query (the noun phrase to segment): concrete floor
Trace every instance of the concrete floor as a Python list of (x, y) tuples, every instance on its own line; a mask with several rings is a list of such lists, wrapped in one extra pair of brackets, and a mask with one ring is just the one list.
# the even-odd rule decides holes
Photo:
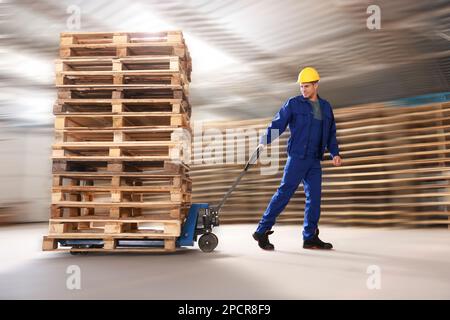
[[(333, 242), (336, 249), (330, 252), (305, 250), (301, 248), (301, 226), (276, 226), (272, 238), (277, 250), (273, 252), (266, 252), (259, 249), (251, 236), (254, 225), (228, 225), (214, 229), (221, 242), (214, 253), (206, 254), (194, 248), (168, 255), (160, 254), (145, 255), (133, 254), (92, 254), (85, 256), (72, 256), (66, 253), (40, 252), (41, 238), (47, 231), (46, 223), (0, 227), (0, 298), (5, 299), (450, 299), (450, 230), (406, 230), (359, 228), (321, 227), (322, 240)], [(67, 290), (67, 267), (76, 264), (81, 270), (81, 290)], [(367, 285), (368, 277), (374, 277), (367, 273), (369, 266), (376, 265), (380, 271), (380, 289), (369, 289)]]

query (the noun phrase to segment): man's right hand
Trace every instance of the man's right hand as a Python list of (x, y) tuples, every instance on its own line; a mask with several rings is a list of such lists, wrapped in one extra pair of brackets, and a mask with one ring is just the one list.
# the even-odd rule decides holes
[(333, 165), (336, 166), (341, 166), (342, 164), (342, 160), (340, 156), (338, 155), (336, 156), (334, 156), (333, 159)]

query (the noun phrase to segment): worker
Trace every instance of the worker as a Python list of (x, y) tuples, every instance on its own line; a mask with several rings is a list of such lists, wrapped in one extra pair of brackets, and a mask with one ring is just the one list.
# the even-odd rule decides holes
[(336, 126), (331, 104), (318, 95), (319, 82), (320, 78), (317, 70), (311, 67), (306, 67), (299, 73), (298, 80), (302, 94), (288, 99), (272, 120), (265, 133), (260, 139), (258, 148), (262, 149), (283, 133), (289, 124), (290, 136), (287, 146), (287, 159), (281, 183), (277, 190), (271, 199), (253, 235), (259, 246), (265, 250), (274, 250), (274, 245), (269, 242), (269, 236), (273, 233), (271, 229), (279, 215), (285, 208), (301, 182), (303, 183), (306, 199), (304, 216), (303, 237), (303, 249), (333, 249), (332, 243), (323, 242), (319, 237), (319, 230), (318, 226), (321, 207), (321, 187), (322, 175), (321, 162), (326, 148), (330, 153), (334, 166), (340, 166), (342, 162), (339, 152), (339, 148), (336, 136)]

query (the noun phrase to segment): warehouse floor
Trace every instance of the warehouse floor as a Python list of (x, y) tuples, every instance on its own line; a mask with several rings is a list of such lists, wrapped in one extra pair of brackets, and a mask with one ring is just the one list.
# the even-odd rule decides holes
[[(320, 230), (324, 240), (333, 242), (336, 249), (330, 252), (305, 250), (301, 248), (300, 226), (276, 226), (272, 238), (277, 250), (273, 252), (265, 252), (259, 249), (251, 236), (254, 225), (226, 225), (215, 229), (220, 239), (219, 245), (215, 252), (206, 254), (195, 248), (168, 255), (160, 254), (147, 255), (129, 254), (72, 256), (65, 253), (40, 252), (41, 238), (47, 231), (46, 223), (0, 227), (0, 298), (7, 299), (241, 299), (435, 299), (450, 299), (450, 231), (425, 229), (405, 230), (323, 226)], [(67, 290), (66, 283), (68, 277), (67, 268), (71, 265), (78, 265), (81, 271), (81, 290)], [(380, 289), (369, 289), (367, 283), (370, 276), (371, 284), (380, 283)], [(378, 269), (380, 273), (379, 282), (368, 271)]]

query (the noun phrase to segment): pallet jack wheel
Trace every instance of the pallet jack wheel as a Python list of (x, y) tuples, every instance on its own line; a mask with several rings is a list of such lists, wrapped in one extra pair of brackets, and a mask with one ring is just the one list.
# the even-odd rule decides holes
[(211, 233), (205, 233), (199, 238), (198, 243), (200, 249), (204, 252), (211, 252), (217, 247), (218, 243), (218, 238), (215, 234)]

